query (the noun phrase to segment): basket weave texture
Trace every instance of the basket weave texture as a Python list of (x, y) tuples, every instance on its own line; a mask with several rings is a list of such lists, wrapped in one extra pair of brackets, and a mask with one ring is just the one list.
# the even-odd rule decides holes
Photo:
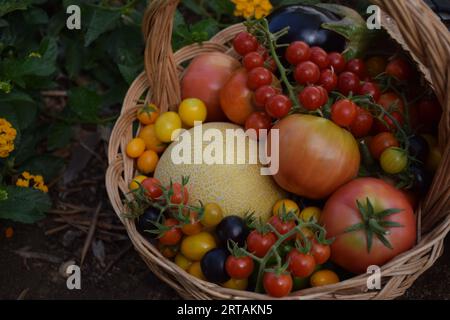
[[(383, 25), (388, 31), (414, 58), (430, 83), (444, 110), (439, 127), (439, 142), (443, 155), (443, 159), (434, 179), (431, 189), (417, 211), (419, 230), (418, 243), (414, 248), (398, 256), (382, 267), (382, 289), (378, 291), (367, 291), (367, 275), (360, 275), (333, 285), (307, 289), (293, 293), (284, 299), (392, 299), (402, 295), (424, 271), (430, 268), (443, 251), (443, 241), (450, 229), (450, 47), (450, 34), (438, 18), (425, 4), (422, 0), (371, 0), (374, 4), (379, 5), (383, 11)], [(133, 124), (136, 120), (136, 110), (143, 105), (142, 100), (155, 102), (160, 108), (162, 112), (175, 109), (180, 101), (180, 81), (183, 71), (182, 64), (203, 53), (218, 51), (237, 57), (230, 43), (234, 36), (245, 29), (241, 24), (232, 26), (220, 32), (208, 42), (186, 46), (174, 54), (171, 47), (171, 40), (173, 16), (179, 0), (153, 0), (147, 10), (143, 25), (143, 32), (146, 40), (145, 63), (145, 71), (137, 77), (130, 87), (123, 103), (121, 114), (112, 132), (108, 154), (109, 166), (106, 177), (106, 185), (108, 194), (114, 209), (124, 225), (135, 248), (152, 272), (176, 290), (183, 298), (192, 299), (269, 299), (266, 295), (252, 292), (231, 290), (195, 278), (161, 255), (159, 251), (137, 232), (134, 222), (123, 217), (122, 213), (126, 211), (122, 201), (129, 191), (128, 185), (135, 173), (133, 160), (125, 156), (125, 149), (133, 134)]]

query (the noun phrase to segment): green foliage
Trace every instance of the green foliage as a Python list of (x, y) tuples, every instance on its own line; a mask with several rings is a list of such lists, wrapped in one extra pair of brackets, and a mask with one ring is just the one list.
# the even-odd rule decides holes
[[(86, 124), (111, 125), (118, 112), (118, 108), (130, 84), (143, 69), (144, 43), (141, 30), (142, 19), (148, 0), (0, 0), (0, 118), (5, 118), (16, 128), (15, 150), (5, 159), (0, 159), (0, 218), (28, 223), (32, 223), (44, 217), (51, 204), (49, 195), (32, 188), (22, 188), (14, 186), (18, 175), (26, 170), (35, 175), (42, 175), (47, 183), (59, 177), (65, 161), (56, 155), (58, 150), (67, 147), (72, 141), (76, 127)], [(177, 49), (195, 42), (206, 41), (221, 29), (238, 21), (232, 15), (235, 6), (229, 1), (183, 0), (176, 13), (173, 34), (173, 47)], [(66, 28), (66, 8), (70, 5), (78, 5), (81, 10), (81, 30), (70, 30)], [(57, 108), (47, 107), (42, 93), (54, 90), (67, 92), (66, 104)]]

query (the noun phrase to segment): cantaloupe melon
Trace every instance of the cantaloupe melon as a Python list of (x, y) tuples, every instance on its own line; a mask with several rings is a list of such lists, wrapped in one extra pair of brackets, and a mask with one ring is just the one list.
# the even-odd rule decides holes
[[(270, 215), (272, 207), (278, 199), (285, 197), (285, 192), (277, 186), (272, 177), (261, 175), (261, 164), (250, 164), (248, 160), (248, 151), (243, 155), (236, 152), (236, 142), (235, 146), (235, 159), (244, 159), (245, 164), (224, 164), (179, 164), (175, 164), (171, 154), (179, 154), (180, 147), (184, 144), (191, 149), (192, 160), (194, 156), (194, 143), (189, 143), (185, 137), (186, 133), (193, 137), (195, 127), (180, 135), (179, 140), (171, 144), (161, 157), (154, 175), (164, 185), (168, 185), (171, 178), (173, 182), (180, 181), (182, 176), (189, 176), (189, 204), (198, 205), (200, 200), (204, 203), (215, 202), (221, 206), (225, 215), (243, 215), (247, 212), (254, 212), (255, 216), (259, 216), (266, 220)], [(241, 129), (241, 127), (228, 123), (206, 123), (202, 127), (203, 134), (209, 129), (217, 129), (223, 136), (222, 147), (225, 163), (226, 151), (226, 137), (225, 133), (227, 129)], [(242, 129), (237, 135), (245, 138), (247, 146), (249, 141)], [(201, 138), (203, 150), (212, 142), (205, 142)]]

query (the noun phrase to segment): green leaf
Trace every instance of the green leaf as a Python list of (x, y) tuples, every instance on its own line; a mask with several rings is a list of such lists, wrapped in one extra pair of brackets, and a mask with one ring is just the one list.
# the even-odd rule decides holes
[(9, 121), (18, 129), (23, 129), (29, 126), (36, 119), (37, 115), (37, 106), (33, 104), (27, 103), (2, 103), (2, 105), (0, 108), (0, 117), (6, 118)]
[(73, 134), (73, 131), (71, 126), (63, 123), (56, 123), (52, 125), (51, 125), (49, 129), (49, 132), (47, 146), (49, 150), (53, 150), (67, 146), (69, 144)]
[(8, 199), (8, 194), (6, 190), (0, 190), (0, 201), (4, 201)]
[(308, 5), (315, 5), (321, 2), (320, 0), (283, 0), (273, 3), (276, 4), (278, 6), (285, 6), (297, 4)]
[(209, 19), (205, 19), (207, 20), (202, 20), (193, 25), (190, 29), (193, 41), (197, 42), (201, 42), (209, 40), (209, 39), (219, 31), (219, 28), (218, 24), (215, 20)]
[(97, 93), (86, 88), (78, 87), (70, 90), (69, 92), (68, 107), (82, 120), (89, 122), (94, 122), (98, 120), (98, 114), (101, 101), (101, 97)]
[(8, 194), (8, 198), (0, 202), (0, 219), (8, 219), (19, 222), (26, 223), (33, 223), (40, 220), (45, 217), (45, 213), (51, 208), (51, 201), (49, 195), (33, 188), (24, 188), (13, 186), (8, 186), (3, 190)]
[(93, 42), (102, 34), (113, 28), (119, 20), (121, 15), (121, 11), (115, 11), (102, 9), (95, 10), (89, 25), (88, 30), (85, 37), (85, 47), (89, 46)]
[(33, 158), (28, 161), (19, 168), (19, 172), (28, 171), (32, 174), (38, 175), (42, 175), (46, 183), (50, 182), (53, 179), (59, 174), (64, 164), (64, 159), (51, 155), (45, 154)]
[(27, 22), (27, 24), (32, 25), (48, 24), (49, 18), (47, 14), (44, 10), (40, 8), (34, 7), (24, 12), (24, 17)]
[(205, 9), (200, 5), (199, 1), (193, 0), (182, 0), (182, 4), (191, 11), (196, 14), (201, 16), (205, 14)]
[(66, 61), (65, 66), (66, 69), (70, 78), (72, 78), (77, 75), (78, 75), (83, 65), (83, 48), (80, 48), (79, 44), (75, 41), (70, 41), (70, 42), (67, 47), (65, 53), (65, 57)]
[(32, 1), (30, 0), (12, 0), (14, 1), (8, 0), (1, 0), (0, 3), (0, 17), (1, 17), (11, 12), (18, 10), (26, 10), (29, 5), (30, 5)]
[(130, 84), (133, 82), (142, 70), (142, 65), (140, 64), (133, 66), (129, 66), (121, 64), (118, 64), (118, 69), (119, 67), (120, 72), (127, 83)]

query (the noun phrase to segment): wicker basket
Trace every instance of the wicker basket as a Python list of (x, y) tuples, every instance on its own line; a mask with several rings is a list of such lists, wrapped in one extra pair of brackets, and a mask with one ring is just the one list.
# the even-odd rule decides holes
[[(434, 13), (420, 0), (372, 0), (383, 9), (383, 24), (392, 36), (408, 50), (416, 61), (433, 88), (444, 109), (443, 117), (439, 127), (439, 140), (443, 155), (443, 160), (436, 175), (430, 192), (417, 211), (419, 228), (418, 244), (412, 249), (398, 256), (382, 267), (383, 289), (378, 291), (368, 291), (366, 285), (368, 275), (361, 275), (330, 286), (307, 289), (293, 293), (285, 299), (392, 299), (402, 295), (424, 271), (430, 268), (443, 251), (443, 241), (450, 229), (450, 96), (450, 34)], [(145, 54), (145, 62), (146, 72), (141, 74), (132, 84), (125, 98), (121, 114), (112, 132), (109, 147), (109, 166), (106, 177), (107, 191), (115, 211), (125, 226), (133, 244), (152, 272), (176, 290), (182, 297), (192, 299), (268, 299), (267, 295), (250, 292), (231, 290), (195, 278), (161, 255), (159, 251), (137, 232), (134, 222), (125, 218), (120, 214), (125, 211), (122, 200), (129, 191), (128, 185), (135, 173), (133, 160), (124, 155), (126, 144), (132, 139), (133, 123), (136, 119), (136, 110), (143, 105), (138, 102), (143, 99), (157, 103), (163, 111), (176, 108), (180, 101), (180, 86), (179, 81), (183, 70), (181, 64), (202, 53), (216, 51), (224, 52), (236, 56), (229, 42), (236, 34), (245, 28), (241, 25), (235, 25), (219, 33), (208, 42), (185, 47), (174, 54), (171, 47), (171, 40), (173, 16), (179, 0), (153, 0), (145, 15), (143, 30), (147, 44)]]

